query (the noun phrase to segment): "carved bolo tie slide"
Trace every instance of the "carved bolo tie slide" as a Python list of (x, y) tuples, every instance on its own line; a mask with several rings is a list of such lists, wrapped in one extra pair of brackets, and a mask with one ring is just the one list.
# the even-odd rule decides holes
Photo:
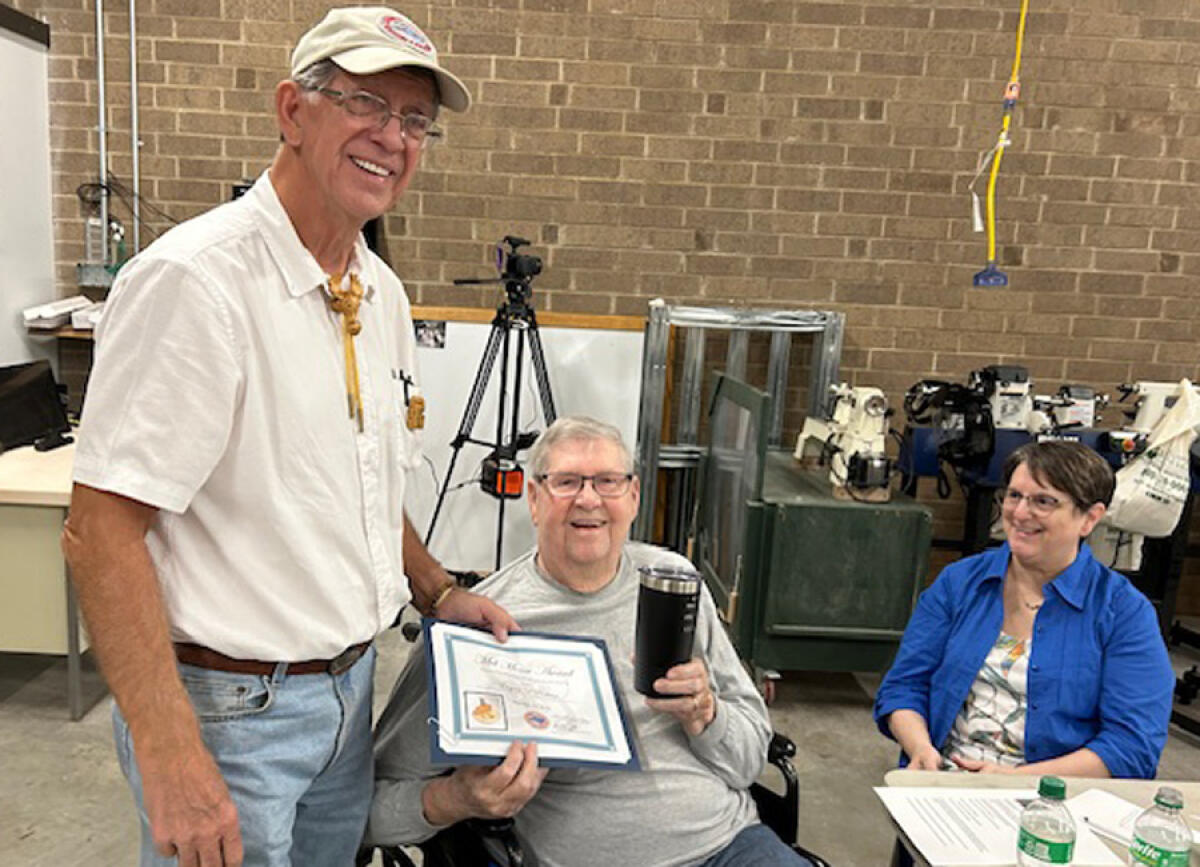
[(354, 339), (362, 331), (362, 325), (358, 317), (358, 311), (363, 295), (363, 290), (357, 275), (352, 272), (349, 276), (349, 289), (341, 289), (343, 273), (329, 275), (328, 283), (330, 308), (341, 316), (345, 365), (345, 371), (349, 417), (357, 420), (358, 430), (361, 434), (364, 428), (362, 402)]

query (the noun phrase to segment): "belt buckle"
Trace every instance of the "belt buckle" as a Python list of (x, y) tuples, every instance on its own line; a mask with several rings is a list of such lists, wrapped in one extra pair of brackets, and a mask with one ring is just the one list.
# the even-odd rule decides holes
[(331, 660), (328, 666), (328, 672), (332, 675), (337, 676), (342, 674), (353, 666), (363, 654), (367, 646), (366, 644), (352, 646), (348, 648)]

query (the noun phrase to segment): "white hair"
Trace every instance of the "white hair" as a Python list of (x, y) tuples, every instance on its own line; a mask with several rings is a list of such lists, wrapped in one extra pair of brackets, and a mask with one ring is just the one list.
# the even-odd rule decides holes
[(294, 75), (292, 79), (305, 90), (317, 90), (326, 86), (333, 80), (340, 68), (332, 59), (327, 58), (315, 62)]
[(536, 477), (545, 473), (548, 466), (550, 451), (559, 443), (570, 440), (605, 440), (611, 442), (618, 448), (626, 471), (631, 473), (635, 471), (633, 458), (619, 430), (614, 426), (586, 416), (577, 415), (557, 418), (538, 438), (530, 451), (529, 464), (531, 474)]

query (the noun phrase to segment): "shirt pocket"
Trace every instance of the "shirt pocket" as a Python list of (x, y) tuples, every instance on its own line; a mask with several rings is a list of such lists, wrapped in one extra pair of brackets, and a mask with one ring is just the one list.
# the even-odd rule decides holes
[[(421, 428), (414, 429), (409, 427), (410, 405), (419, 400), (423, 402), (423, 397), (419, 388), (413, 384), (406, 385), (402, 380), (393, 378), (386, 426), (389, 430), (389, 440), (394, 464), (399, 470), (404, 471), (417, 468), (421, 464), (422, 444)], [(420, 408), (419, 414), (423, 426), (425, 417), (424, 408)]]

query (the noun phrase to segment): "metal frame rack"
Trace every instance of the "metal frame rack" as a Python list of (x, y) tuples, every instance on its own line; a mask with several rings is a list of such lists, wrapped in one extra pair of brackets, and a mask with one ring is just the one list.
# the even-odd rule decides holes
[[(641, 507), (633, 528), (633, 538), (651, 541), (658, 494), (658, 470), (667, 468), (686, 471), (683, 499), (690, 501), (694, 495), (694, 476), (700, 453), (698, 439), (707, 330), (730, 331), (724, 372), (744, 380), (751, 331), (771, 333), (766, 390), (772, 398), (773, 409), (768, 444), (777, 448), (781, 443), (786, 388), (793, 333), (813, 333), (808, 414), (821, 414), (829, 389), (838, 379), (845, 318), (843, 313), (826, 311), (714, 308), (668, 305), (660, 299), (650, 302), (643, 352), (642, 387), (639, 410), (637, 454), (641, 484)], [(671, 326), (686, 330), (676, 443), (662, 443)], [(689, 503), (676, 503), (673, 522), (685, 522), (690, 510)]]

